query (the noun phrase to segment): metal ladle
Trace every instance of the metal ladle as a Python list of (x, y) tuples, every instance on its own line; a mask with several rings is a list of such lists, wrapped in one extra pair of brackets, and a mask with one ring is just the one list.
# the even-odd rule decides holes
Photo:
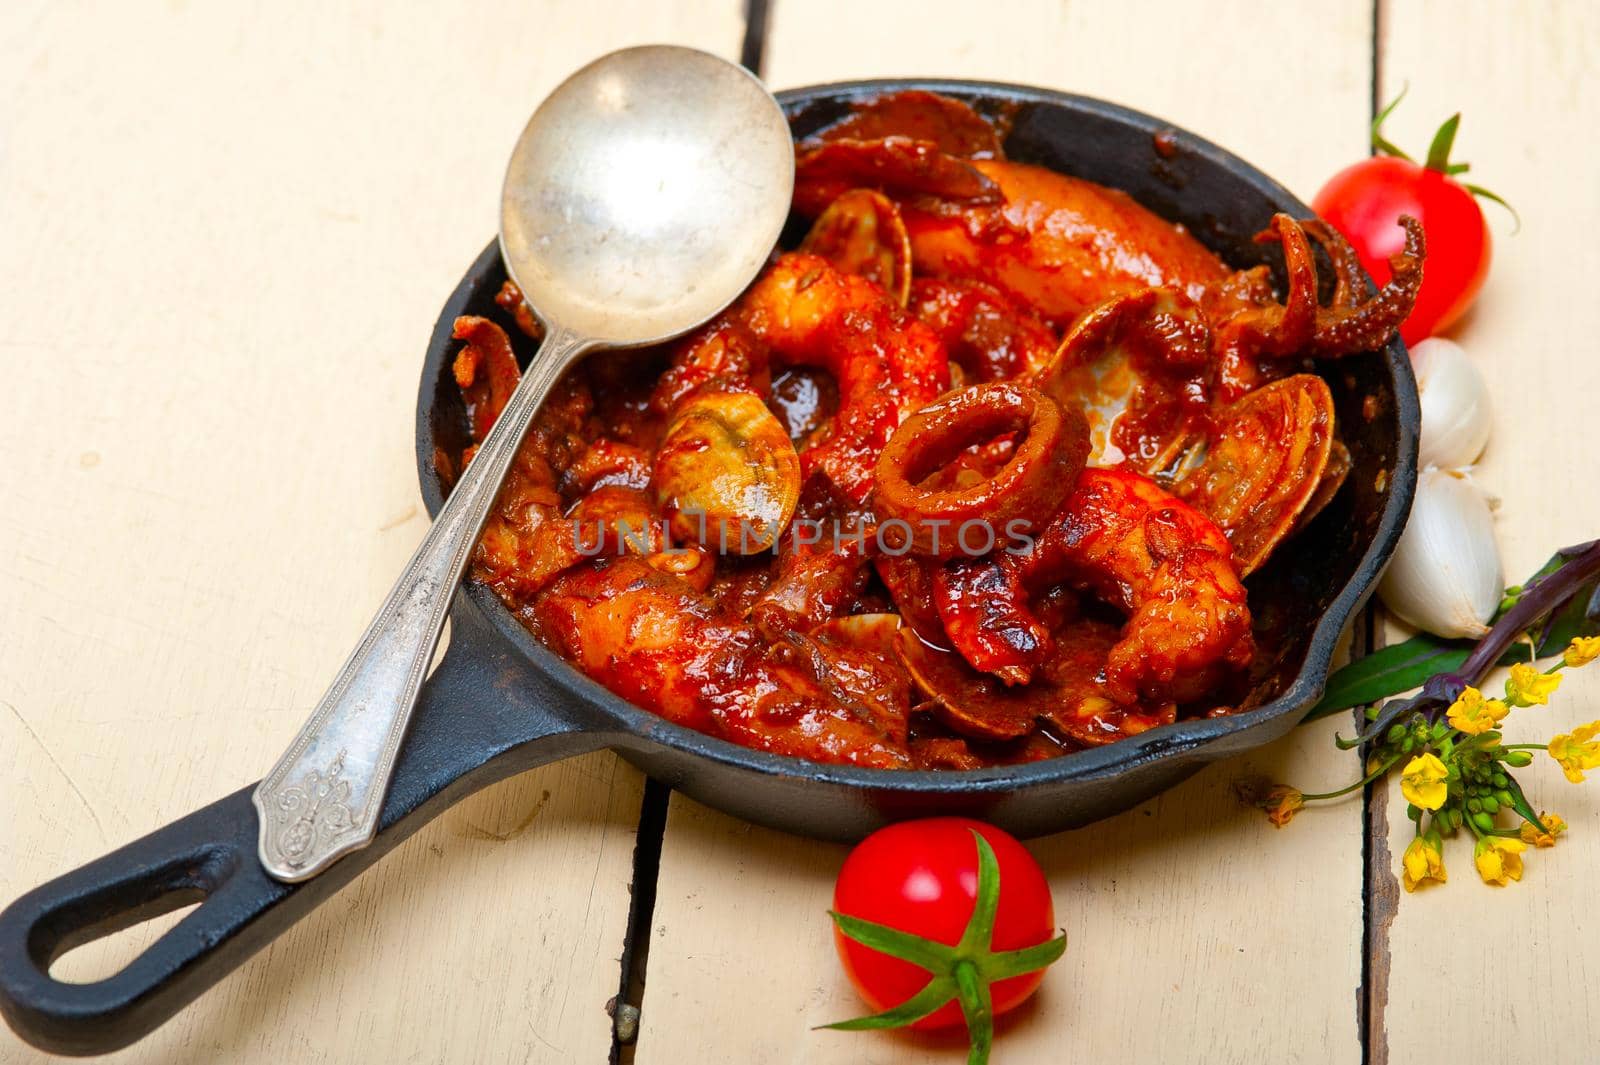
[(507, 269), (547, 332), (537, 355), (378, 613), (313, 714), (252, 796), (260, 820), (259, 859), (279, 881), (302, 882), (372, 840), (400, 745), (458, 583), (515, 452), (541, 403), (564, 371), (592, 349), (642, 346), (670, 339), (702, 323), (726, 307), (754, 278), (775, 243), (789, 211), (795, 158), (787, 121), (772, 95), (746, 70), (707, 53), (681, 47), (647, 46), (611, 53), (569, 76), (535, 111), (511, 155), (502, 194), (500, 245)]

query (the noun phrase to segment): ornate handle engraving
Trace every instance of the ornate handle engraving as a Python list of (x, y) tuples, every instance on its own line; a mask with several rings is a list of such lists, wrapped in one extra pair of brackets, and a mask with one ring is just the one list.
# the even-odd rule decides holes
[(252, 795), (260, 821), (259, 858), (266, 870), (280, 880), (295, 882), (311, 878), (341, 856), (371, 842), (401, 742), (456, 587), (504, 476), (538, 407), (562, 372), (594, 342), (553, 327), (513, 396), (451, 494), (431, 528), (338, 676), (294, 741)]

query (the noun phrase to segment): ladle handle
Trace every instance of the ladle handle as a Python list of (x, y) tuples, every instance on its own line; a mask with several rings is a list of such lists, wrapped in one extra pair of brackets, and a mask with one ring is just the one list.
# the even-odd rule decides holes
[(563, 371), (595, 343), (554, 326), (518, 386), (353, 652), (305, 725), (251, 796), (259, 817), (258, 857), (262, 866), (277, 880), (296, 883), (314, 876), (342, 856), (372, 841), (399, 748), (456, 588), (505, 475), (538, 408)]

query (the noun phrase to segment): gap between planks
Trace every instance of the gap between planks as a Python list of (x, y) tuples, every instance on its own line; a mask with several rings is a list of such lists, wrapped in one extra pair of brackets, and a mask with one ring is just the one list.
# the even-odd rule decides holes
[[(648, 777), (641, 805), (632, 869), (630, 909), (619, 967), (618, 993), (608, 1005), (613, 1024), (610, 1065), (630, 1065), (638, 1033), (662, 852), (672, 787)], [(740, 50), (740, 63), (757, 76), (761, 77), (769, 25), (770, 0), (744, 0), (745, 27)]]
[[(1363, 910), (1361, 976), (1356, 1006), (1358, 1033), (1363, 1065), (1388, 1065), (1388, 1044), (1385, 1017), (1390, 981), (1390, 931), (1399, 903), (1399, 886), (1392, 872), (1393, 857), (1389, 849), (1388, 795), (1387, 780), (1377, 780), (1362, 789), (1364, 823), (1363, 854)], [(1370, 84), (1369, 121), (1375, 121), (1383, 107), (1386, 88), (1382, 83), (1383, 37), (1385, 0), (1372, 0), (1370, 51)], [(1370, 604), (1363, 613), (1359, 643), (1363, 654), (1371, 654), (1384, 644), (1378, 606)], [(1353, 711), (1356, 729), (1365, 727), (1364, 706)]]

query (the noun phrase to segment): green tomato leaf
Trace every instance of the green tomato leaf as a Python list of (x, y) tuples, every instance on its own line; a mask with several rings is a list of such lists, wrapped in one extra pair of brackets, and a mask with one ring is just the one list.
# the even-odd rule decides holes
[(954, 961), (956, 950), (947, 945), (891, 927), (833, 911), (829, 911), (839, 931), (849, 938), (879, 952), (904, 960), (935, 973), (947, 973)]
[(1463, 185), (1473, 196), (1487, 199), (1497, 204), (1512, 214), (1514, 222), (1513, 236), (1520, 231), (1520, 216), (1514, 207), (1501, 197), (1488, 189), (1480, 185), (1467, 183)]
[(1438, 129), (1428, 151), (1425, 163), (1427, 169), (1443, 172), (1447, 172), (1449, 165), (1449, 158), (1462, 116), (1458, 112), (1445, 121)]
[(1396, 157), (1411, 162), (1411, 157), (1384, 137), (1381, 132), (1383, 124), (1404, 98), (1409, 88), (1409, 84), (1405, 82), (1401, 91), (1373, 120), (1370, 131), (1372, 148), (1379, 154)]
[(970, 957), (987, 953), (991, 947), (993, 931), (998, 909), (1000, 878), (997, 859), (988, 841), (977, 830), (971, 830), (977, 849), (977, 883), (973, 914), (956, 948), (956, 954)]
[(931, 1014), (958, 995), (958, 987), (953, 976), (935, 976), (918, 993), (899, 1005), (879, 1013), (824, 1025), (818, 1027), (826, 1029), (850, 1031), (888, 1029), (906, 1026)]
[(1027, 948), (995, 953), (980, 961), (980, 967), (984, 976), (991, 981), (1006, 979), (1045, 968), (1061, 958), (1067, 946), (1067, 936), (1063, 934), (1053, 939)]

